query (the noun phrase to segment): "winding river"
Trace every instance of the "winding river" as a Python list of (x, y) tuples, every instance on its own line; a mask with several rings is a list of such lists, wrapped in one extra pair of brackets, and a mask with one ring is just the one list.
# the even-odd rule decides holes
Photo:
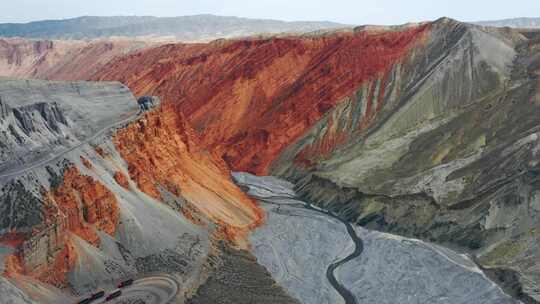
[(362, 254), (364, 248), (362, 240), (356, 233), (354, 229), (350, 223), (333, 214), (332, 212), (327, 211), (323, 211), (315, 208), (310, 204), (305, 203), (304, 207), (307, 209), (319, 212), (325, 214), (338, 220), (343, 223), (346, 227), (349, 235), (355, 245), (354, 251), (350, 254), (344, 258), (329, 265), (327, 269), (326, 275), (329, 282), (343, 298), (346, 304), (357, 304), (356, 298), (354, 296), (343, 284), (339, 283), (335, 275), (335, 271), (336, 269), (349, 261), (358, 257)]
[(410, 238), (365, 229), (343, 220), (334, 213), (298, 199), (293, 184), (275, 177), (259, 177), (244, 173), (233, 173), (234, 180), (246, 190), (247, 194), (260, 201), (267, 213), (266, 224), (255, 231), (251, 238), (256, 257), (289, 292), (303, 303), (344, 303), (348, 304), (367, 303), (440, 303), (516, 304), (521, 303), (507, 295), (476, 266), (469, 256), (437, 245)]
[[(364, 249), (363, 241), (357, 234), (353, 228), (352, 224), (329, 211), (315, 207), (311, 204), (297, 199), (292, 193), (287, 192), (283, 192), (282, 195), (276, 195), (276, 189), (272, 189), (261, 184), (250, 183), (246, 181), (239, 181), (237, 178), (237, 183), (241, 186), (246, 187), (252, 190), (257, 188), (273, 195), (258, 195), (252, 191), (248, 191), (248, 194), (261, 202), (274, 205), (285, 205), (289, 207), (302, 208), (323, 214), (339, 221), (345, 226), (348, 234), (354, 244), (354, 248), (353, 252), (343, 258), (328, 265), (326, 272), (326, 277), (331, 285), (340, 295), (344, 300), (345, 304), (356, 304), (358, 303), (353, 293), (344, 285), (340, 283), (336, 277), (335, 272), (338, 268), (361, 255)], [(280, 200), (288, 201), (288, 203), (280, 204), (275, 201)]]

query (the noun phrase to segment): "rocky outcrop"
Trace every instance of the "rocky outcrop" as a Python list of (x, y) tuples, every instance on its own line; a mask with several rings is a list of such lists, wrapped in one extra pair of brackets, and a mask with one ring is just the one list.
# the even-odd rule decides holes
[[(0, 129), (0, 167), (0, 179), (20, 170), (21, 166), (30, 167), (54, 156), (71, 150), (99, 134), (103, 129), (136, 114), (137, 108), (136, 104), (131, 104), (133, 96), (129, 90), (120, 84), (79, 82), (66, 83), (62, 82), (48, 82), (33, 80), (26, 80), (22, 81), (8, 78), (0, 78), (0, 98), (1, 118)], [(115, 107), (110, 107), (111, 103), (116, 103)]]
[[(18, 160), (4, 162), (0, 177), (0, 224), (0, 258), (3, 274), (32, 298), (57, 299), (43, 294), (52, 285), (62, 288), (67, 297), (89, 293), (101, 288), (110, 288), (122, 279), (148, 273), (170, 273), (182, 284), (176, 297), (183, 299), (201, 284), (208, 275), (203, 267), (211, 250), (211, 237), (246, 247), (246, 234), (263, 220), (262, 212), (230, 179), (224, 162), (199, 146), (197, 137), (184, 120), (170, 112), (155, 110), (139, 116), (137, 101), (125, 87), (117, 83), (68, 83), (1, 79), (0, 86), (2, 108), (0, 125), (17, 133), (3, 132), (6, 139), (1, 147), (5, 155), (17, 155)], [(56, 300), (43, 300), (53, 304)]]
[(182, 119), (171, 112), (158, 110), (146, 115), (136, 123), (132, 124), (121, 130), (115, 135), (114, 142), (122, 158), (127, 162), (130, 177), (136, 182), (138, 188), (155, 199), (165, 201), (171, 195), (182, 198), (200, 213), (217, 223), (222, 224), (228, 235), (233, 239), (244, 237), (249, 230), (262, 222), (263, 215), (256, 205), (239, 190), (229, 179), (226, 167), (222, 160), (201, 148), (194, 131)]
[[(110, 102), (116, 102), (116, 111), (128, 111), (136, 108), (131, 93), (118, 84), (64, 83), (2, 79), (0, 83), (0, 96), (3, 110), (1, 119), (3, 143), (1, 148), (3, 160), (0, 178), (2, 186), (0, 205), (4, 212), (2, 218), (2, 235), (18, 235), (17, 242), (6, 240), (1, 243), (17, 248), (8, 261), (6, 273), (10, 276), (26, 275), (56, 286), (67, 287), (69, 274), (78, 259), (71, 238), (72, 233), (97, 247), (100, 243), (97, 230), (113, 235), (119, 220), (119, 213), (115, 194), (98, 180), (82, 173), (68, 158), (69, 153), (84, 145), (112, 122), (121, 120), (110, 106)], [(87, 157), (77, 156), (78, 163), (86, 169), (91, 169), (92, 165)], [(83, 117), (93, 110), (98, 115), (91, 117)], [(98, 113), (109, 112), (104, 116)]]
[(116, 172), (115, 172), (113, 177), (118, 184), (127, 189), (129, 188), (129, 182), (127, 178), (122, 172), (118, 171)]
[[(99, 230), (114, 236), (119, 219), (119, 212), (115, 194), (97, 179), (82, 173), (74, 164), (79, 163), (86, 171), (93, 168), (88, 156), (69, 155), (106, 129), (125, 119), (124, 114), (137, 109), (130, 92), (120, 84), (64, 83), (29, 80), (23, 81), (5, 78), (0, 80), (0, 97), (1, 111), (0, 120), (2, 143), (0, 150), (2, 162), (0, 177), (1, 190), (0, 197), (2, 244), (16, 249), (7, 260), (6, 274), (13, 278), (25, 275), (59, 287), (68, 287), (68, 276), (78, 259), (71, 237), (75, 234), (95, 246), (100, 245)], [(97, 114), (88, 117), (91, 112)]]
[(95, 229), (114, 236), (119, 217), (118, 203), (113, 192), (91, 177), (81, 175), (77, 168), (71, 167), (63, 173), (62, 184), (52, 189), (51, 193), (44, 194), (49, 199), (51, 206), (46, 206), (47, 210), (47, 219), (59, 217), (65, 218), (67, 229), (96, 247), (99, 243), (99, 237)]

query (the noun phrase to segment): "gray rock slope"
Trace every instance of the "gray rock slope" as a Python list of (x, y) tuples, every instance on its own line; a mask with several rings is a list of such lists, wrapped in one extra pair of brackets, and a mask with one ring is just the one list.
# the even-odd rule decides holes
[[(534, 303), (540, 300), (540, 257), (538, 249), (539, 232), (538, 183), (540, 106), (539, 81), (540, 69), (539, 32), (482, 27), (442, 19), (434, 23), (424, 46), (414, 50), (395, 71), (386, 85), (384, 104), (366, 130), (358, 130), (365, 104), (366, 88), (359, 88), (356, 96), (348, 97), (331, 111), (307, 134), (286, 150), (273, 164), (272, 174), (295, 182), (297, 191), (306, 199), (339, 213), (350, 220), (370, 228), (423, 239), (466, 251), (476, 256), (482, 266), (494, 270), (507, 290), (521, 299)], [(294, 161), (304, 147), (316, 146), (327, 133), (337, 128), (336, 134), (346, 134), (349, 139), (345, 145), (335, 147), (328, 157), (309, 159), (315, 165), (307, 167)], [(507, 272), (515, 273), (508, 281)]]
[(231, 248), (225, 244), (220, 243), (221, 251), (219, 256), (215, 258), (215, 263), (209, 279), (198, 289), (194, 297), (188, 300), (186, 304), (205, 304), (209, 303), (232, 304), (249, 304), (253, 303), (262, 304), (296, 304), (300, 303), (275, 282), (272, 276), (264, 266), (260, 265), (251, 252), (244, 250), (240, 250)]
[(47, 82), (35, 80), (18, 80), (0, 77), (0, 178), (13, 171), (50, 158), (74, 148), (89, 140), (103, 130), (123, 122), (129, 121), (137, 111), (137, 105), (133, 103), (133, 96), (128, 88), (118, 83), (66, 82)]
[[(188, 291), (200, 284), (202, 268), (210, 251), (209, 229), (195, 225), (180, 213), (162, 202), (150, 197), (138, 189), (135, 183), (128, 178), (129, 188), (119, 185), (114, 176), (117, 171), (129, 176), (128, 167), (117, 151), (111, 137), (114, 130), (135, 119), (138, 107), (135, 99), (128, 89), (119, 83), (94, 83), (86, 82), (70, 83), (0, 79), (1, 114), (0, 119), (0, 150), (2, 154), (0, 173), (0, 237), (15, 232), (28, 237), (19, 249), (27, 267), (40, 269), (47, 266), (56, 252), (68, 246), (67, 239), (76, 254), (75, 266), (66, 274), (69, 287), (58, 294), (53, 292), (54, 288), (20, 275), (7, 279), (1, 278), (0, 285), (1, 291), (0, 304), (9, 295), (11, 303), (27, 303), (28, 295), (42, 303), (70, 303), (75, 298), (101, 288), (111, 289), (122, 279), (160, 273), (172, 274), (180, 287), (177, 300), (183, 299)], [(100, 246), (94, 246), (68, 230), (61, 217), (45, 217), (46, 200), (42, 193), (61, 183), (66, 167), (76, 167), (80, 173), (103, 185), (114, 194), (118, 205), (119, 221), (113, 236), (96, 229)], [(0, 249), (0, 260), (3, 270), (3, 259), (14, 251), (3, 245)]]
[(32, 304), (37, 303), (30, 299), (25, 293), (15, 286), (6, 278), (0, 277), (0, 294), (2, 297), (2, 304)]
[[(468, 303), (520, 303), (506, 294), (493, 282), (488, 279), (469, 257), (439, 246), (408, 238), (372, 231), (356, 226), (355, 231), (364, 242), (364, 250), (360, 256), (340, 266), (337, 270), (337, 279), (354, 294), (357, 303), (443, 303), (447, 304)], [(288, 292), (305, 303), (315, 304), (320, 303), (335, 304), (345, 302), (328, 283), (326, 273), (328, 265), (342, 258), (353, 250), (353, 245), (343, 223), (323, 213), (303, 208), (303, 202), (298, 200), (292, 190), (293, 185), (271, 177), (257, 177), (244, 173), (234, 173), (235, 180), (255, 197), (261, 199), (268, 216), (266, 224), (257, 230), (251, 237), (254, 252), (259, 262), (264, 265)]]

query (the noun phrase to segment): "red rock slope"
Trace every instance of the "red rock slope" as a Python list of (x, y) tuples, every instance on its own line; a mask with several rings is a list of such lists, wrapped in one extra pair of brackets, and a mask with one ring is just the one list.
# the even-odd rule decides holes
[(125, 128), (118, 131), (114, 138), (114, 142), (121, 156), (128, 164), (130, 177), (137, 185), (139, 189), (158, 200), (165, 200), (157, 187), (162, 187), (176, 196), (184, 198), (194, 209), (194, 213), (201, 213), (206, 217), (219, 224), (228, 238), (243, 246), (248, 232), (263, 221), (264, 213), (230, 179), (226, 164), (219, 158), (201, 148), (197, 135), (185, 122), (183, 118), (169, 111), (160, 111), (156, 110), (137, 122), (129, 125)]
[[(112, 62), (96, 75), (95, 80), (118, 80), (129, 86), (137, 95), (152, 94), (162, 97), (169, 111), (184, 115), (195, 129), (199, 132), (205, 147), (223, 157), (233, 169), (258, 173), (266, 173), (273, 159), (285, 148), (301, 136), (330, 109), (365, 83), (376, 80), (386, 82), (392, 68), (402, 61), (411, 48), (422, 42), (430, 24), (390, 29), (368, 29), (309, 36), (276, 37), (265, 39), (218, 41), (208, 44), (184, 44), (168, 45), (135, 53)], [(385, 95), (373, 85), (370, 94), (372, 99)], [(365, 114), (368, 118), (379, 108), (376, 101), (373, 107), (368, 106)]]
[(151, 44), (152, 43), (125, 39), (107, 40), (83, 41), (37, 40), (14, 38), (0, 39), (0, 76), (4, 76), (20, 78), (31, 78), (55, 80), (82, 80), (87, 79), (103, 66), (115, 57), (123, 55)]

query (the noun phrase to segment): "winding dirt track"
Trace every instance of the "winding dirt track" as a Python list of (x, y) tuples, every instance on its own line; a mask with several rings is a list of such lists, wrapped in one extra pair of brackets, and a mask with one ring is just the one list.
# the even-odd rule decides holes
[(143, 301), (147, 304), (166, 304), (171, 302), (178, 292), (179, 286), (177, 281), (173, 277), (165, 275), (157, 275), (137, 280), (129, 287), (122, 288), (122, 295), (108, 302), (103, 299), (95, 303), (115, 303), (119, 304), (132, 303), (138, 303), (135, 301)]

